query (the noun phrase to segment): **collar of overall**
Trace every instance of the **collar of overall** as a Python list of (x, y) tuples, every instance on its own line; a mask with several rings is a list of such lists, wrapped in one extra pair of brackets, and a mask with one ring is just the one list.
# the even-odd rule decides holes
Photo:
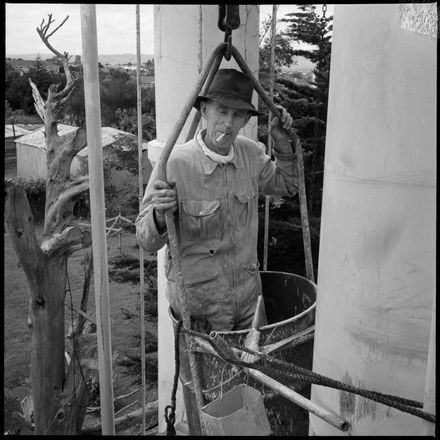
[(197, 135), (197, 140), (206, 156), (207, 156), (212, 160), (217, 163), (227, 163), (232, 161), (234, 157), (234, 149), (232, 144), (227, 155), (226, 156), (218, 154), (211, 150), (207, 147), (203, 140), (203, 135), (205, 134), (206, 130), (207, 129), (204, 129), (199, 131)]

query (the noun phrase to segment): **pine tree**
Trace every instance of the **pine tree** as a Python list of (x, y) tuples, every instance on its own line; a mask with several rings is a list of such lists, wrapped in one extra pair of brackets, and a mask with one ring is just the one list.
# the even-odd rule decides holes
[(330, 65), (332, 17), (325, 17), (326, 6), (323, 5), (322, 15), (318, 16), (315, 5), (298, 5), (300, 11), (288, 14), (280, 21), (289, 23), (285, 33), (290, 37), (292, 42), (306, 43), (308, 47), (294, 50), (294, 55), (305, 57), (315, 64), (313, 71), (314, 78), (309, 85), (302, 85), (287, 79), (279, 79), (279, 90), (280, 98), (287, 100), (291, 99), (291, 112), (295, 119), (294, 125), (301, 139), (305, 154), (305, 168), (308, 187), (308, 193), (309, 215), (320, 216), (322, 192), (324, 157)]
[[(279, 104), (279, 100), (277, 99), (278, 89), (276, 82), (282, 73), (283, 68), (292, 64), (294, 52), (290, 42), (290, 38), (282, 32), (276, 33), (274, 44), (274, 63), (273, 67), (275, 77), (274, 102)], [(261, 32), (263, 36), (260, 42), (259, 57), (259, 81), (264, 89), (268, 92), (270, 88), (271, 51), (271, 43), (270, 30), (272, 22), (270, 18), (263, 21)], [(269, 110), (262, 99), (259, 97), (258, 108), (265, 115), (258, 118), (258, 138), (263, 142), (267, 141), (268, 132), (267, 130), (268, 114)]]
[(26, 114), (35, 113), (33, 102), (31, 89), (26, 78), (14, 69), (11, 64), (5, 62), (5, 98), (9, 103), (14, 111), (21, 110)]
[(43, 60), (38, 55), (33, 66), (29, 71), (29, 76), (31, 79), (41, 92), (42, 97), (45, 99), (47, 98), (47, 93), (48, 89), (52, 82), (51, 74), (45, 69)]
[[(275, 35), (274, 71), (275, 75), (280, 75), (283, 67), (288, 66), (292, 63), (292, 58), (294, 54), (294, 50), (290, 43), (290, 37), (281, 31)], [(259, 53), (259, 81), (263, 86), (268, 88), (271, 57), (271, 43), (270, 38), (267, 38), (260, 48)], [(266, 26), (271, 25), (270, 21)]]
[[(332, 17), (318, 16), (315, 5), (298, 5), (298, 11), (286, 15), (279, 21), (288, 23), (286, 30), (277, 33), (275, 41), (275, 63), (274, 104), (284, 106), (294, 119), (293, 125), (300, 138), (304, 153), (304, 164), (313, 260), (316, 274), (319, 248), (319, 227), (321, 208), (328, 91), (331, 45), (329, 33), (332, 29)], [(302, 249), (302, 239), (300, 213), (297, 197), (272, 198), (270, 210), (268, 270), (279, 270), (305, 275), (304, 256)], [(264, 89), (269, 91), (270, 47), (270, 36), (260, 42), (260, 54), (259, 79)], [(295, 70), (295, 57), (305, 57), (315, 65), (311, 74), (306, 77), (300, 72)], [(259, 117), (258, 137), (263, 142), (267, 142), (267, 117)], [(263, 231), (260, 229), (258, 249), (260, 262), (263, 254)], [(270, 19), (263, 23), (262, 35), (266, 35), (270, 26)], [(263, 223), (263, 206), (260, 200), (260, 224)], [(259, 108), (262, 112), (267, 113), (264, 103), (260, 99)], [(293, 66), (293, 72), (288, 73), (286, 68)]]

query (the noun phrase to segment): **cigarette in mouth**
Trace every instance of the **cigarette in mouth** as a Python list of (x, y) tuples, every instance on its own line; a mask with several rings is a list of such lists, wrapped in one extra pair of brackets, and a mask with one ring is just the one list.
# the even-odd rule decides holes
[(225, 135), (225, 133), (222, 133), (216, 140), (216, 142), (219, 142)]

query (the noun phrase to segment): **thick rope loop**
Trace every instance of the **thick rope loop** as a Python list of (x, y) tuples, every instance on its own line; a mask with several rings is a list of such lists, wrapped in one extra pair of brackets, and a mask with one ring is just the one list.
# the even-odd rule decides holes
[(174, 427), (175, 421), (176, 397), (177, 390), (178, 386), (178, 380), (180, 368), (180, 335), (183, 323), (183, 319), (180, 319), (177, 324), (175, 329), (174, 340), (175, 362), (175, 370), (172, 393), (171, 396), (171, 404), (165, 407), (165, 412), (164, 417), (167, 424), (167, 435), (172, 436), (177, 434)]
[[(234, 344), (229, 344), (221, 337), (216, 340), (221, 342), (219, 346), (208, 334), (186, 329), (183, 331), (208, 341), (217, 354), (224, 362), (244, 368), (250, 368), (264, 372), (270, 368), (279, 375), (317, 385), (325, 386), (360, 395), (364, 397), (411, 414), (435, 424), (436, 416), (418, 409), (423, 407), (423, 403), (400, 397), (362, 389), (324, 376), (302, 367), (274, 358), (271, 356)], [(233, 355), (232, 348), (236, 348), (240, 350), (254, 355), (259, 359), (255, 362), (246, 362), (239, 360)]]
[(167, 405), (165, 408), (165, 414), (164, 416), (167, 424), (167, 428), (166, 433), (168, 436), (172, 436), (176, 435), (175, 426), (174, 428), (175, 420), (175, 404), (173, 405)]

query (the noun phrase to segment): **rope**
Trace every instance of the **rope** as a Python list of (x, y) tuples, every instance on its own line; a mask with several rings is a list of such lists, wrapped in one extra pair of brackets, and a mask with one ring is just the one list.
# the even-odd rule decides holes
[[(142, 108), (141, 101), (142, 97), (141, 78), (141, 57), (140, 34), (140, 7), (138, 3), (136, 6), (136, 53), (137, 63), (136, 67), (137, 103), (137, 136), (138, 158), (138, 194), (139, 212), (141, 207), (143, 195), (142, 153)], [(139, 261), (140, 269), (139, 290), (140, 312), (140, 326), (141, 342), (140, 346), (141, 366), (141, 378), (142, 390), (141, 394), (142, 404), (142, 434), (145, 435), (146, 431), (146, 413), (145, 409), (146, 397), (146, 381), (145, 374), (146, 368), (145, 345), (145, 309), (144, 286), (145, 279), (144, 276), (144, 249), (139, 245)], [(118, 219), (122, 216), (119, 214)]]
[[(416, 409), (423, 407), (423, 403), (396, 396), (363, 389), (332, 379), (291, 363), (286, 362), (236, 344), (228, 343), (222, 339), (220, 345), (213, 341), (207, 334), (189, 330), (185, 328), (184, 331), (208, 341), (221, 359), (225, 362), (245, 368), (250, 368), (264, 372), (267, 368), (267, 363), (276, 373), (291, 379), (297, 379), (309, 383), (333, 388), (360, 395), (364, 397), (411, 414), (431, 422), (435, 423), (435, 415)], [(254, 355), (260, 358), (255, 362), (246, 362), (237, 359), (231, 350), (232, 347)]]
[(273, 14), (270, 22), (271, 23), (268, 23), (266, 28), (263, 34), (260, 38), (259, 42), (259, 46), (261, 44), (266, 34), (269, 29), (270, 28), (271, 28), (273, 21)]
[(167, 424), (167, 429), (166, 434), (169, 436), (175, 436), (176, 432), (174, 427), (175, 421), (176, 397), (180, 367), (180, 349), (179, 345), (180, 339), (180, 334), (183, 322), (181, 318), (177, 324), (175, 331), (174, 347), (175, 355), (175, 372), (171, 397), (171, 404), (165, 407), (165, 420)]

